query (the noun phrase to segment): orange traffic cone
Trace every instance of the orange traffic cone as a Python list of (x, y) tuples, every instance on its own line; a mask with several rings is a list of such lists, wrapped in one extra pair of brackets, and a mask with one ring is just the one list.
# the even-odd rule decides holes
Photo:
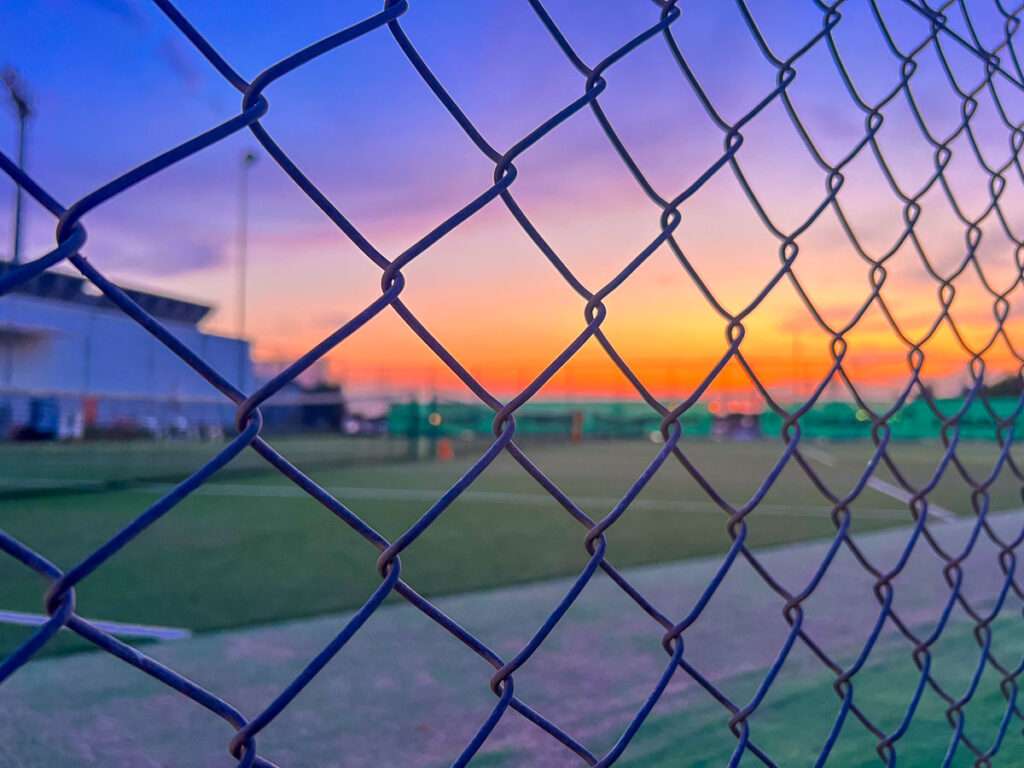
[(580, 410), (573, 410), (571, 418), (571, 431), (570, 438), (571, 442), (577, 443), (582, 441), (583, 431), (583, 412)]
[(454, 457), (453, 446), (451, 440), (447, 437), (442, 437), (438, 440), (437, 449), (437, 459), (441, 461), (451, 461)]

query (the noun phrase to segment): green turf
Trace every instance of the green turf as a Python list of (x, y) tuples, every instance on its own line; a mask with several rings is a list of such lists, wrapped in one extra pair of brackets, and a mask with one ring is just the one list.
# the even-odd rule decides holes
[[(0, 496), (9, 497), (58, 490), (100, 490), (139, 481), (178, 479), (194, 469), (224, 446), (226, 442), (136, 440), (132, 441), (99, 441), (84, 443), (26, 443), (0, 441)], [(348, 438), (314, 435), (310, 436), (282, 436), (273, 438), (274, 445), (303, 464), (317, 466), (342, 465), (346, 463), (403, 458), (408, 449), (407, 441), (378, 438)], [(236, 458), (221, 474), (251, 474), (265, 469), (266, 461), (251, 450)]]
[[(812, 766), (819, 759), (842, 706), (833, 686), (835, 677), (825, 673), (787, 675), (786, 666), (748, 720), (751, 740), (779, 766)], [(683, 706), (658, 706), (645, 721), (616, 765), (625, 768), (723, 768), (734, 758), (738, 741), (728, 724), (732, 713), (703, 691), (694, 689)], [(883, 634), (864, 667), (853, 678), (853, 703), (882, 733), (893, 734), (900, 728), (922, 677), (920, 669), (913, 663), (910, 646), (901, 638)], [(932, 768), (943, 764), (955, 768), (974, 767), (976, 756), (962, 743), (958, 744), (949, 763), (945, 763), (954, 732), (946, 715), (949, 704), (927, 683), (913, 713), (911, 724), (895, 742), (896, 764), (904, 768)], [(935, 648), (930, 673), (952, 697), (961, 697), (967, 689), (981, 652), (966, 623), (952, 622)], [(969, 702), (963, 709), (966, 731), (982, 751), (991, 748), (997, 738), (1009, 704), (1000, 689), (1000, 677), (988, 666)], [(823, 765), (838, 768), (875, 768), (884, 764), (877, 750), (879, 740), (850, 712), (843, 722)], [(1024, 746), (1017, 718), (1012, 718), (995, 757), (991, 758), (991, 768), (1013, 768), (1024, 763)], [(764, 678), (764, 672), (742, 674), (716, 682), (724, 690), (756, 690)], [(501, 751), (485, 753), (479, 764), (507, 768), (523, 764), (526, 753)], [(992, 623), (996, 638), (1018, 634), (1018, 619), (1008, 618)], [(763, 766), (762, 762), (749, 752), (741, 757), (740, 766)], [(624, 724), (605, 736), (603, 748), (610, 748)], [(929, 634), (924, 627), (916, 627), (922, 636)], [(677, 670), (675, 681), (685, 674)]]
[[(361, 604), (380, 581), (374, 565), (378, 552), (324, 508), (306, 497), (263, 494), (286, 485), (288, 481), (273, 473), (228, 474), (215, 480), (228, 495), (197, 494), (184, 501), (92, 575), (78, 588), (78, 611), (86, 617), (205, 630), (248, 625), (347, 609)], [(425, 595), (461, 592), (576, 573), (585, 565), (584, 529), (553, 501), (535, 503), (544, 492), (505, 454), (473, 484), (474, 492), (529, 494), (531, 499), (459, 499), (403, 556), (403, 577)], [(620, 566), (676, 560), (724, 551), (730, 544), (725, 517), (673, 458), (639, 498), (655, 505), (631, 507), (609, 534), (608, 558)], [(0, 500), (0, 527), (64, 568), (73, 566), (159, 498), (151, 487), (126, 487), (119, 490), (49, 494)], [(642, 442), (527, 445), (536, 463), (592, 516), (601, 518), (657, 453), (658, 445)], [(352, 464), (350, 455), (333, 459), (334, 444), (322, 440), (281, 442), (281, 447), (326, 488), (445, 490), (483, 449), (459, 443), (454, 462)], [(825, 537), (835, 532), (822, 496), (795, 465), (788, 468), (750, 520), (749, 543), (758, 547)], [(684, 448), (715, 488), (736, 503), (747, 499), (770, 469), (782, 448), (777, 443), (693, 443)], [(400, 534), (430, 507), (427, 498), (376, 499), (357, 496), (347, 501), (352, 510), (390, 539)], [(45, 583), (6, 556), (0, 559), (0, 608), (39, 612)], [(823, 445), (837, 466), (814, 465), (840, 495), (849, 491), (871, 452), (868, 444)], [(901, 503), (868, 488), (854, 508), (855, 531), (907, 523), (906, 515), (883, 516), (885, 510), (906, 510)], [(896, 448), (901, 466), (914, 482), (925, 482), (939, 458), (936, 446), (902, 444)], [(932, 494), (936, 502), (959, 512), (970, 510), (965, 483), (952, 477)], [(129, 445), (123, 459), (109, 452), (101, 469), (109, 476), (118, 472), (118, 463), (156, 462), (153, 444)], [(36, 450), (55, 459), (52, 471), (96, 446), (15, 446), (11, 452)], [(971, 472), (990, 472), (995, 453), (993, 446), (974, 444), (961, 449)], [(993, 509), (1021, 506), (1010, 482), (993, 488)], [(28, 635), (25, 628), (1, 626), (0, 653), (7, 653)], [(208, 444), (173, 446), (194, 466), (215, 449)], [(0, 479), (18, 472), (28, 481), (27, 466), (49, 466), (36, 458), (0, 469)], [(252, 493), (230, 495), (239, 485)], [(59, 651), (68, 640), (50, 646)]]
[[(818, 759), (840, 710), (840, 700), (833, 688), (834, 677), (824, 674), (778, 681), (749, 720), (752, 740), (780, 766), (811, 766)], [(717, 768), (730, 763), (737, 741), (728, 727), (729, 712), (706, 696), (701, 703), (672, 714), (654, 713), (639, 731), (635, 743), (618, 765), (628, 768), (670, 768), (684, 764), (689, 768)], [(853, 703), (885, 734), (894, 734), (901, 725), (922, 676), (903, 642), (883, 643), (875, 649), (869, 662), (853, 679)], [(896, 764), (908, 768), (923, 768), (941, 765), (962, 768), (975, 765), (975, 756), (964, 744), (958, 744), (949, 762), (945, 763), (954, 732), (946, 715), (948, 704), (927, 684), (907, 729), (895, 742)], [(931, 674), (954, 697), (963, 696), (981, 652), (965, 625), (949, 627), (940, 649), (934, 652)], [(997, 739), (1008, 704), (999, 686), (1000, 678), (988, 667), (964, 712), (966, 729), (982, 750), (989, 749)], [(850, 713), (846, 718), (824, 765), (840, 768), (873, 768), (884, 764), (877, 751), (878, 739)], [(1024, 764), (1024, 744), (1020, 737), (1019, 719), (1013, 718), (997, 753), (987, 765), (1003, 768)], [(995, 624), (995, 633), (1017, 632), (1017, 621), (1009, 618)], [(748, 754), (740, 765), (761, 765), (760, 761)], [(761, 675), (746, 675), (751, 690), (761, 679)], [(957, 664), (942, 664), (945, 658), (958, 660)]]

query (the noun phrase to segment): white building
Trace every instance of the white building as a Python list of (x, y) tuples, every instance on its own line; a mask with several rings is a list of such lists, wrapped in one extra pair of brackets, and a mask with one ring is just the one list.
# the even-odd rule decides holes
[[(194, 432), (231, 426), (235, 407), (182, 361), (113, 304), (83, 277), (48, 271), (0, 296), (0, 436), (23, 434), (75, 436), (87, 428)], [(125, 288), (128, 295), (243, 392), (251, 390), (252, 372), (248, 341), (206, 334), (197, 326), (211, 309), (206, 305)], [(11, 268), (8, 262), (0, 262), (0, 275)]]

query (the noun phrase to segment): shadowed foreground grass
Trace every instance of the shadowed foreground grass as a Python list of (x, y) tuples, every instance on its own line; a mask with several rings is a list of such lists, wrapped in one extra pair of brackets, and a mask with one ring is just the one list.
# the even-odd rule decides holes
[[(444, 768), (458, 755), (494, 706), (489, 665), (410, 605), (392, 605), (377, 612), (261, 737), (265, 755), (280, 765), (371, 766), (398, 764), (412, 768)], [(213, 765), (231, 736), (230, 726), (105, 653), (84, 653), (30, 663), (0, 688), (9, 717), (0, 718), (0, 764), (134, 765), (142, 755), (154, 765)], [(608, 578), (596, 577), (531, 660), (516, 672), (516, 693), (598, 754), (606, 754), (640, 707), (667, 664), (658, 628)], [(154, 657), (251, 713), (269, 702), (344, 625), (344, 616), (333, 615), (200, 636), (151, 648)], [(686, 659), (740, 708), (751, 701), (789, 632), (780, 601), (765, 591), (756, 572), (738, 561), (699, 619), (685, 631)], [(753, 740), (779, 766), (814, 766), (840, 709), (832, 673), (799, 641), (749, 720)], [(731, 713), (679, 669), (619, 763), (636, 768), (717, 768), (728, 764), (737, 740), (727, 726)], [(853, 558), (839, 559), (805, 604), (805, 629), (839, 666), (848, 669), (861, 654), (879, 609), (870, 584)], [(518, 651), (569, 587), (568, 578), (514, 588), (440, 598), (437, 606), (503, 655)], [(907, 715), (919, 679), (910, 644), (889, 621), (853, 681), (853, 701), (883, 734), (896, 733)], [(953, 732), (946, 718), (948, 703), (926, 688), (909, 727), (896, 741), (897, 765), (906, 768), (946, 765), (965, 768), (974, 762), (963, 745), (944, 763)], [(577, 766), (582, 763), (513, 713), (508, 713), (471, 765), (510, 768)], [(675, 617), (690, 608), (715, 571), (716, 557), (630, 570), (629, 579), (649, 599)], [(969, 691), (981, 654), (966, 613), (957, 608), (931, 650), (930, 670), (953, 698)], [(920, 638), (931, 633), (949, 593), (936, 562), (928, 557), (908, 562), (907, 579), (896, 588), (900, 615)], [(984, 750), (994, 746), (1007, 706), (997, 676), (988, 666), (964, 712), (965, 734)], [(880, 739), (850, 715), (824, 766), (883, 766), (875, 749)], [(762, 563), (785, 584), (804, 576), (826, 554), (826, 541), (761, 552)], [(1012, 594), (992, 628), (991, 652), (1012, 668), (1024, 652), (1018, 601)], [(997, 568), (964, 572), (979, 609), (992, 610), (1002, 580)], [(906, 526), (860, 538), (863, 547), (890, 563), (905, 544)], [(1012, 718), (993, 767), (1024, 765), (1019, 717)], [(945, 527), (947, 534), (962, 538), (971, 530), (966, 522)], [(978, 550), (984, 560), (993, 558), (992, 544)], [(1002, 523), (1020, 522), (1020, 513), (1001, 517)], [(740, 765), (762, 765), (751, 754)]]
[[(763, 703), (750, 718), (751, 738), (779, 766), (816, 766), (841, 707), (833, 688), (834, 677), (823, 674), (774, 684)], [(654, 713), (638, 733), (635, 743), (618, 764), (625, 768), (718, 768), (730, 764), (738, 741), (728, 727), (729, 712), (708, 697), (704, 703), (673, 714)], [(922, 676), (913, 664), (908, 645), (876, 651), (867, 667), (853, 678), (853, 702), (884, 733), (894, 735), (900, 728)], [(927, 684), (913, 714), (911, 725), (894, 743), (895, 764), (902, 768), (965, 767), (976, 765), (977, 756), (961, 742), (951, 749), (955, 732), (946, 715), (948, 704)], [(999, 687), (1000, 678), (988, 667), (964, 711), (964, 731), (981, 750), (990, 750), (997, 742), (1009, 704)], [(879, 741), (851, 712), (841, 724), (840, 732), (823, 765), (845, 768), (876, 768), (887, 764), (876, 749)], [(954, 664), (934, 663), (930, 671), (954, 697), (963, 696), (970, 686), (969, 677), (980, 657), (980, 650), (967, 631), (952, 631), (938, 658), (958, 661)], [(1024, 744), (1019, 717), (1011, 717), (990, 765), (994, 768), (1009, 768), (1024, 764)], [(742, 757), (742, 766), (764, 765), (749, 751)], [(1002, 632), (1018, 632), (1018, 621), (1004, 619)], [(749, 676), (748, 684), (760, 682), (760, 676)]]

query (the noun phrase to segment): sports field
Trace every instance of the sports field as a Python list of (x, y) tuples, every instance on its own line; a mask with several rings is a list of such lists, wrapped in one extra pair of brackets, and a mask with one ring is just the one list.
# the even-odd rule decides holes
[[(87, 618), (190, 630), (192, 639), (148, 645), (148, 652), (251, 712), (261, 708), (344, 623), (343, 612), (361, 605), (377, 584), (374, 548), (253, 456), (244, 456), (145, 532), (78, 587), (78, 612)], [(488, 667), (412, 608), (397, 600), (382, 609), (263, 739), (278, 764), (372, 766), (400, 755), (403, 765), (426, 768), (449, 764), (493, 706)], [(586, 562), (582, 528), (504, 454), (403, 556), (405, 579), (504, 655), (516, 653)], [(65, 631), (5, 685), (9, 718), (0, 729), (0, 760), (15, 766), (56, 759), (83, 766), (138, 760), (142, 731), (151, 764), (203, 764), (224, 751), (224, 725), (106, 654), (82, 653), (86, 644)], [(217, 448), (212, 444), (135, 443), (119, 445), (7, 445), (2, 448), (0, 517), (4, 529), (66, 569), (100, 545)], [(598, 578), (584, 593), (536, 658), (516, 674), (518, 692), (596, 748), (609, 749), (665, 667), (659, 629), (607, 579)], [(730, 544), (725, 515), (678, 463), (670, 459), (610, 532), (608, 555), (651, 600), (678, 615), (690, 609)], [(457, 442), (452, 461), (410, 460), (403, 442), (294, 437), (270, 441), (389, 539), (406, 530), (486, 447)], [(699, 622), (687, 632), (687, 658), (738, 703), (749, 701), (786, 638), (781, 603), (740, 560)], [(798, 643), (751, 723), (756, 741), (782, 765), (811, 765), (839, 711), (831, 674)], [(793, 462), (749, 518), (749, 541), (776, 577), (800, 589), (823, 555), (833, 528), (824, 497)], [(680, 672), (624, 757), (628, 766), (724, 766), (735, 744), (725, 709)], [(593, 518), (604, 516), (660, 448), (644, 441), (525, 444), (529, 456)], [(845, 665), (852, 664), (878, 611), (869, 576), (846, 554), (837, 560), (807, 606), (809, 627)], [(905, 640), (888, 626), (856, 680), (857, 702), (888, 733), (898, 728), (920, 678)], [(695, 466), (729, 501), (740, 505), (755, 491), (781, 453), (778, 443), (692, 441), (682, 447)], [(908, 535), (909, 512), (884, 468), (853, 506), (854, 530), (879, 562), (894, 563)], [(513, 717), (505, 719), (472, 765), (503, 767), (573, 765), (579, 762)], [(899, 590), (901, 612), (922, 635), (934, 624), (948, 591), (937, 559), (918, 547)], [(902, 766), (940, 765), (951, 734), (944, 702), (926, 689), (910, 730), (899, 742)], [(873, 448), (863, 443), (807, 443), (804, 455), (837, 496), (854, 488)], [(966, 617), (957, 613), (934, 651), (935, 668), (953, 692), (969, 688), (979, 651)], [(937, 536), (964, 541), (970, 528), (968, 487), (951, 466), (930, 497)], [(0, 560), (0, 610), (39, 613), (43, 582), (6, 558)], [(989, 668), (967, 710), (971, 735), (993, 739), (1007, 704)], [(851, 720), (836, 745), (829, 766), (877, 765), (876, 737)], [(912, 483), (927, 483), (942, 458), (938, 445), (899, 442), (891, 450)], [(983, 540), (967, 581), (984, 606), (992, 604), (1001, 577), (992, 545)], [(1019, 525), (1020, 493), (1006, 476), (991, 487), (990, 508), (1001, 525)], [(998, 455), (993, 445), (979, 442), (959, 446), (963, 469), (980, 477), (990, 474)], [(998, 619), (993, 648), (1004, 661), (1024, 653), (1011, 619)], [(997, 766), (1024, 759), (1018, 729), (1012, 724)], [(2, 624), (0, 634), (5, 654), (29, 635), (30, 627)], [(66, 721), (58, 740), (38, 742), (39, 722)], [(950, 765), (970, 764), (962, 747)], [(357, 696), (360, 707), (337, 706)]]
[[(374, 565), (378, 551), (274, 471), (261, 469), (261, 459), (251, 452), (184, 501), (78, 587), (78, 612), (87, 618), (206, 631), (269, 623), (349, 609), (361, 604), (379, 582)], [(131, 443), (75, 446), (8, 445), (0, 459), (0, 486), (14, 490), (0, 502), (0, 522), (5, 530), (65, 569), (75, 564), (162, 495), (216, 449), (210, 444)], [(403, 577), (425, 596), (460, 593), (578, 573), (586, 561), (582, 528), (507, 456), (503, 455), (403, 556)], [(404, 443), (310, 438), (271, 441), (361, 517), (390, 539), (405, 531), (484, 449), (483, 445), (457, 444), (454, 461), (403, 461)], [(730, 545), (725, 516), (678, 463), (670, 459), (609, 534), (608, 559), (621, 566), (683, 560), (725, 551)], [(652, 442), (527, 443), (527, 453), (589, 516), (602, 518), (659, 450)], [(749, 520), (751, 546), (759, 547), (827, 537), (834, 531), (825, 500), (793, 461)], [(782, 448), (774, 441), (742, 443), (691, 442), (683, 450), (715, 488), (734, 504), (745, 502), (769, 472)], [(815, 470), (839, 496), (848, 493), (871, 455), (870, 444), (849, 443), (807, 446)], [(39, 578), (8, 558), (0, 558), (0, 610), (39, 613), (44, 585)], [(907, 506), (884, 485), (865, 488), (854, 508), (854, 531), (907, 524)], [(942, 452), (936, 444), (901, 443), (892, 450), (910, 480), (923, 484), (934, 473)], [(962, 514), (971, 510), (965, 485), (951, 467), (929, 499), (947, 513)], [(997, 458), (994, 445), (964, 442), (958, 452), (968, 471), (987, 476)], [(1005, 476), (991, 489), (991, 510), (1020, 508), (1020, 493)], [(8, 652), (31, 632), (26, 626), (0, 625), (0, 652)], [(47, 652), (74, 647), (77, 641), (63, 633)], [(881, 467), (876, 477), (894, 482)]]
[[(410, 768), (447, 768), (486, 717), (496, 701), (486, 682), (494, 670), (413, 607), (398, 603), (382, 607), (261, 737), (261, 753), (276, 764), (352, 768), (400, 765)], [(0, 764), (17, 768), (57, 763), (80, 766), (137, 765), (234, 765), (225, 747), (232, 730), (201, 708), (107, 654), (79, 653), (41, 659), (24, 667), (0, 689)], [(610, 749), (666, 667), (660, 627), (599, 573), (534, 657), (516, 675), (516, 693), (599, 754)], [(251, 714), (264, 707), (339, 630), (351, 614), (331, 615), (197, 635), (189, 639), (147, 646), (147, 652)], [(739, 706), (751, 700), (787, 637), (781, 600), (766, 589), (755, 572), (740, 559), (700, 619), (686, 631), (686, 659)], [(752, 739), (780, 766), (813, 766), (840, 709), (832, 674), (799, 642), (750, 721)], [(728, 727), (730, 712), (679, 669), (622, 759), (633, 768), (720, 768), (727, 765), (737, 740)], [(570, 577), (438, 598), (436, 605), (505, 657), (517, 651), (570, 586)], [(845, 668), (855, 663), (879, 610), (869, 580), (852, 558), (840, 556), (806, 605), (805, 629)], [(920, 679), (908, 642), (888, 623), (853, 682), (854, 702), (884, 734), (896, 733), (906, 715)], [(470, 765), (497, 768), (578, 768), (580, 761), (514, 713), (509, 712)], [(948, 704), (926, 686), (914, 712), (913, 725), (896, 741), (897, 765), (907, 768), (973, 765), (973, 758), (962, 744), (948, 763), (942, 762), (953, 732), (947, 720)], [(713, 557), (627, 569), (631, 582), (670, 616), (684, 615), (720, 563)], [(948, 592), (935, 558), (918, 548), (898, 586), (897, 610), (922, 637), (934, 626)], [(969, 690), (981, 655), (970, 620), (955, 610), (939, 641), (931, 649), (931, 674), (956, 697)], [(984, 749), (994, 742), (1007, 707), (996, 673), (987, 665), (964, 712), (966, 734)], [(762, 550), (762, 563), (785, 584), (801, 585), (828, 545), (817, 541)], [(825, 765), (864, 768), (882, 764), (876, 751), (879, 738), (850, 716)], [(1019, 659), (1024, 649), (1016, 600), (992, 626), (991, 652), (1003, 661)], [(967, 568), (967, 579), (983, 604), (999, 591), (993, 546), (981, 539), (972, 560), (989, 566)], [(862, 534), (859, 541), (876, 562), (893, 563), (908, 538), (906, 526)], [(1024, 761), (1020, 730), (1012, 721), (993, 766), (1013, 768)], [(964, 519), (940, 527), (943, 541), (964, 540), (971, 523)], [(1022, 524), (1020, 512), (995, 516), (992, 521), (1003, 534)], [(741, 765), (762, 765), (748, 755)]]

